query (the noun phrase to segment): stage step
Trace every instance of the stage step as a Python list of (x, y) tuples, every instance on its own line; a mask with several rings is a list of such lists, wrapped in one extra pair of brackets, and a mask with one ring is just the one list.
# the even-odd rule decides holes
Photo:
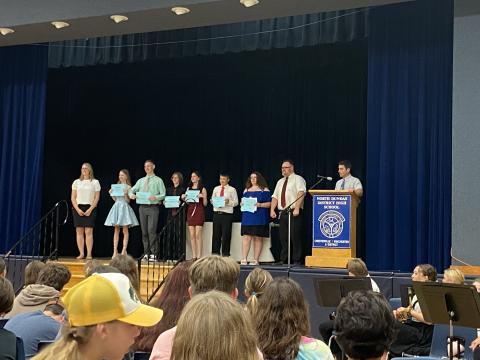
[[(147, 265), (142, 263), (141, 267), (140, 286), (140, 295), (143, 300), (146, 300), (147, 296), (147, 279), (149, 280), (148, 287), (148, 292), (152, 293), (152, 283), (158, 283), (158, 280), (164, 277), (173, 267), (171, 264), (158, 266), (159, 263)], [(60, 258), (58, 262), (68, 267), (72, 275), (70, 281), (65, 286), (62, 292), (62, 296), (73, 286), (85, 279), (85, 272), (84, 274), (86, 260), (80, 260), (72, 258)], [(97, 259), (102, 265), (109, 265), (111, 259)]]

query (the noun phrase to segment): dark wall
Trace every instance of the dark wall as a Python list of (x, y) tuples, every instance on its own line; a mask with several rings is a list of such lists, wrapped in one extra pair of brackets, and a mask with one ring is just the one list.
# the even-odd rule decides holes
[[(363, 181), (365, 177), (366, 85), (366, 45), (363, 41), (352, 43), (212, 56), (200, 56), (125, 65), (114, 65), (50, 70), (48, 80), (45, 150), (44, 210), (60, 199), (69, 198), (71, 184), (79, 175), (81, 162), (91, 162), (102, 189), (98, 212), (94, 252), (97, 257), (110, 255), (112, 230), (102, 225), (112, 204), (108, 194), (110, 184), (116, 181), (119, 168), (129, 168), (134, 181), (143, 176), (143, 161), (151, 157), (157, 162), (156, 173), (168, 184), (172, 172), (179, 169), (188, 179), (191, 169), (199, 169), (210, 194), (217, 182), (219, 170), (231, 173), (231, 184), (241, 191), (245, 180), (253, 169), (265, 174), (272, 191), (279, 176), (282, 158), (293, 158), (297, 172), (305, 177), (308, 185), (314, 184), (316, 174), (338, 177), (336, 170), (337, 161), (344, 158), (352, 160), (355, 174)], [(76, 254), (73, 226), (70, 222), (62, 232), (60, 251), (63, 256)], [(307, 251), (311, 245), (311, 202), (308, 198), (306, 205), (304, 243)], [(133, 230), (131, 253), (140, 254), (139, 228)], [(333, 182), (318, 188), (334, 188)], [(211, 217), (211, 209), (206, 216)]]

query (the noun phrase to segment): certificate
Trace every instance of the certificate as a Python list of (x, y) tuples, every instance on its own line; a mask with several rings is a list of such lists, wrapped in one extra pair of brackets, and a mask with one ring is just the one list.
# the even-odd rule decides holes
[(257, 208), (257, 198), (249, 198), (251, 197), (245, 198), (245, 197), (241, 199), (242, 203), (241, 210), (243, 212), (249, 212), (253, 213), (256, 212)]
[(112, 184), (111, 186), (111, 190), (112, 190), (110, 194), (113, 197), (120, 197), (125, 195), (124, 189), (125, 191), (125, 185), (123, 184)]
[(149, 192), (138, 192), (134, 195), (136, 195), (136, 203), (139, 204), (151, 204), (149, 198), (151, 195), (151, 193)]
[(225, 197), (223, 196), (216, 196), (212, 197), (212, 203), (214, 208), (218, 208), (225, 207)]
[(166, 196), (164, 200), (164, 204), (165, 208), (178, 208), (180, 205), (180, 196)]
[(185, 194), (185, 201), (188, 203), (194, 203), (192, 202), (198, 203), (199, 201), (199, 197), (200, 190), (187, 190)]

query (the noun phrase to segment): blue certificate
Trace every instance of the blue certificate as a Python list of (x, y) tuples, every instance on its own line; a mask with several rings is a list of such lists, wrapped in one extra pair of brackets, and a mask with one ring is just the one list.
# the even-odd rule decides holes
[(215, 196), (216, 197), (212, 197), (212, 203), (214, 208), (218, 208), (225, 207), (225, 197)]
[(241, 211), (244, 212), (249, 212), (253, 213), (256, 212), (257, 208), (257, 198), (253, 198), (249, 197), (247, 198), (243, 197), (241, 201), (242, 201)]
[(199, 202), (199, 198), (198, 196), (200, 192), (200, 190), (187, 190), (185, 194), (185, 201), (188, 203), (193, 203), (193, 202), (197, 203)]
[(180, 196), (166, 196), (164, 200), (164, 204), (165, 208), (178, 208), (180, 205)]
[(111, 186), (111, 190), (112, 190), (110, 194), (113, 197), (121, 197), (125, 195), (124, 189), (125, 191), (125, 185), (123, 184), (112, 184)]
[(151, 195), (151, 193), (149, 192), (138, 192), (134, 195), (136, 195), (136, 203), (139, 204), (149, 204), (151, 203), (149, 199), (149, 198)]

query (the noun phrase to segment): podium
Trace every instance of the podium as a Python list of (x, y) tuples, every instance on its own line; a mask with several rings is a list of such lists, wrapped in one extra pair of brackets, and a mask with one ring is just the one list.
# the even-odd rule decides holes
[(310, 190), (309, 193), (313, 196), (312, 227), (313, 225), (312, 255), (306, 257), (305, 265), (311, 267), (322, 267), (345, 268), (349, 259), (356, 257), (356, 234), (357, 210), (360, 200), (353, 190)]

